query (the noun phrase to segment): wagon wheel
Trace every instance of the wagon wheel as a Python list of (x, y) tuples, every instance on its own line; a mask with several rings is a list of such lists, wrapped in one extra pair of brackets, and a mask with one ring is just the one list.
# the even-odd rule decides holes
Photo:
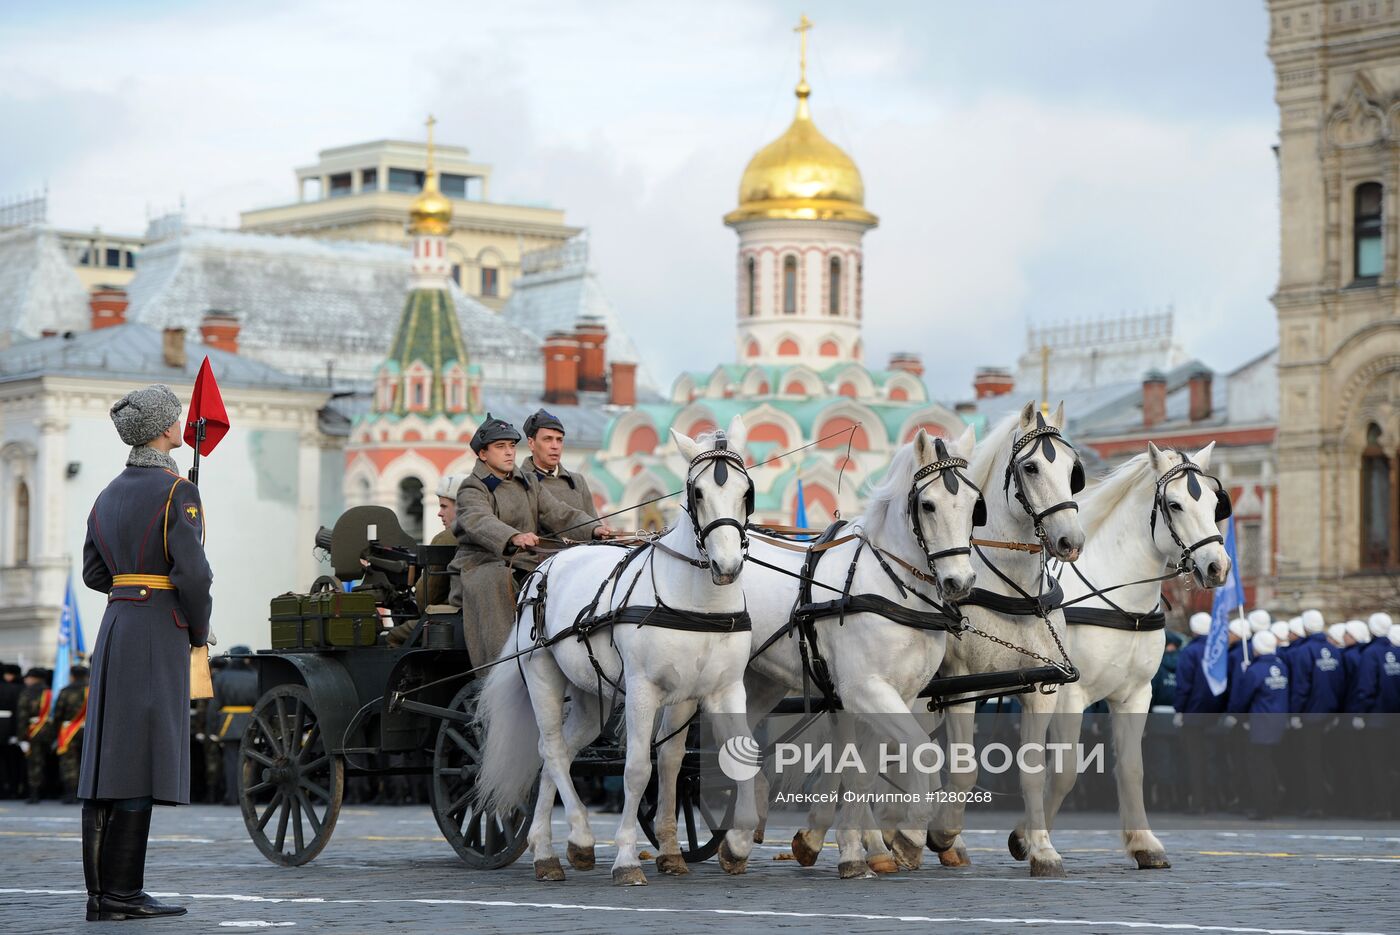
[[(699, 771), (687, 764), (683, 766), (677, 781), (677, 829), (682, 856), (687, 863), (703, 862), (713, 856), (717, 851), (727, 828), (732, 824), (733, 788), (718, 794), (723, 796), (721, 808), (715, 789), (709, 789), (709, 802), (701, 794), (702, 784)], [(642, 829), (653, 846), (659, 845), (655, 832), (655, 820), (658, 803), (656, 775), (654, 771), (639, 808), (638, 819)]]
[[(518, 810), (503, 818), (482, 810), (475, 801), (475, 782), (480, 763), (480, 739), (472, 723), (443, 719), (435, 741), (430, 796), (433, 813), (444, 836), (465, 863), (475, 869), (498, 869), (512, 864), (526, 849), (531, 809)], [(473, 682), (461, 689), (449, 705), (450, 710), (474, 716), (481, 683)]]
[(328, 752), (307, 687), (288, 683), (269, 690), (258, 701), (240, 744), (239, 796), (245, 824), (255, 845), (270, 861), (285, 866), (299, 866), (312, 860), (328, 843), (338, 817), (344, 789), (344, 765), (341, 758)]

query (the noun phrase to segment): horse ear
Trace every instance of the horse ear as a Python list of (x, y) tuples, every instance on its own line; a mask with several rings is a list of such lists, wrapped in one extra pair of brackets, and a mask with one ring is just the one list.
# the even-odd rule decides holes
[(1020, 414), (1020, 427), (1023, 431), (1030, 428), (1034, 420), (1037, 409), (1036, 401), (1032, 400), (1025, 405)]
[(1150, 439), (1148, 442), (1148, 452), (1150, 464), (1156, 474), (1161, 475), (1171, 466), (1166, 463), (1166, 458), (1164, 454)]
[(963, 458), (969, 460), (971, 459), (976, 443), (976, 433), (975, 428), (971, 425), (967, 425), (955, 444), (955, 449), (958, 455)]
[(1064, 403), (1062, 399), (1058, 405), (1053, 415), (1050, 420), (1051, 424), (1062, 431), (1065, 425)]
[(930, 464), (938, 459), (933, 441), (924, 428), (920, 428), (914, 440), (914, 448), (917, 462), (920, 467)]
[(673, 428), (670, 431), (672, 437), (683, 458), (688, 462), (692, 461), (700, 452), (698, 444), (691, 438)]
[(1209, 464), (1215, 444), (1213, 440), (1193, 455), (1191, 460), (1204, 471), (1209, 469)]
[(747, 428), (741, 416), (736, 414), (731, 421), (728, 432), (729, 447), (743, 455), (745, 451), (747, 436)]

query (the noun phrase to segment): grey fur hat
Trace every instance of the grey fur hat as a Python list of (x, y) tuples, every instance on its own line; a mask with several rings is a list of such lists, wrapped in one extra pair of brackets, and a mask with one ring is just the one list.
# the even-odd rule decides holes
[(182, 407), (179, 399), (166, 384), (155, 384), (129, 393), (111, 407), (110, 415), (124, 444), (134, 446), (144, 445), (158, 437), (179, 420)]

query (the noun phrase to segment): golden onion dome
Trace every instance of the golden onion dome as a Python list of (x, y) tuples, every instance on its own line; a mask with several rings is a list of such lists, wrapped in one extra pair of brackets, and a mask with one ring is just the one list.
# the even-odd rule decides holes
[(879, 219), (863, 207), (864, 189), (860, 172), (853, 160), (820, 132), (812, 121), (808, 101), (811, 90), (804, 77), (795, 90), (798, 100), (796, 116), (782, 136), (759, 151), (750, 161), (741, 178), (738, 208), (723, 217), (726, 224), (765, 219), (830, 220), (855, 222), (874, 227)]
[(440, 192), (435, 171), (429, 168), (422, 192), (412, 202), (410, 208), (410, 232), (416, 234), (445, 235), (449, 232), (453, 211), (450, 200)]

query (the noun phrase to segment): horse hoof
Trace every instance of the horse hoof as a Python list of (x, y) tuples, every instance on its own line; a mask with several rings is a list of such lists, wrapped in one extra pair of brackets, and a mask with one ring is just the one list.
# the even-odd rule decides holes
[(924, 849), (922, 843), (915, 843), (901, 833), (895, 833), (889, 845), (896, 861), (901, 869), (914, 870), (920, 869)]
[(1017, 831), (1012, 831), (1008, 837), (1007, 843), (1009, 851), (1014, 860), (1021, 861), (1026, 860), (1029, 854), (1029, 850), (1024, 840)]
[(735, 856), (730, 848), (727, 839), (720, 844), (718, 852), (718, 860), (721, 867), (727, 874), (738, 875), (746, 873), (748, 860), (747, 856), (741, 857)]
[(583, 847), (570, 842), (567, 847), (567, 858), (572, 867), (580, 871), (589, 871), (595, 868), (595, 851), (593, 846)]
[(876, 855), (867, 859), (867, 864), (871, 870), (878, 874), (892, 874), (898, 872), (899, 866), (897, 862), (890, 853)]
[(760, 844), (764, 843), (765, 834), (764, 830), (760, 829), (753, 832), (753, 842), (756, 844)]
[(865, 861), (844, 861), (839, 864), (839, 870), (840, 878), (844, 880), (857, 879), (872, 879), (877, 876), (867, 865)]
[(661, 854), (656, 859), (657, 870), (664, 874), (680, 876), (690, 872), (687, 864), (681, 854)]
[(792, 843), (792, 851), (795, 858), (801, 866), (808, 867), (815, 865), (820, 854), (820, 848), (814, 849), (808, 845), (805, 836), (801, 831), (794, 836)]
[(1161, 852), (1140, 851), (1133, 852), (1132, 856), (1141, 870), (1170, 869), (1171, 865), (1165, 853)]
[(647, 885), (647, 878), (639, 865), (614, 868), (612, 872), (612, 880), (615, 885), (622, 886), (642, 886)]
[(1035, 878), (1065, 878), (1066, 874), (1062, 860), (1044, 860), (1033, 858), (1030, 862), (1030, 875)]
[(961, 845), (956, 845), (937, 852), (941, 866), (952, 868), (959, 868), (972, 866), (972, 862), (966, 848)]
[(557, 882), (565, 880), (565, 875), (558, 857), (551, 857), (544, 860), (536, 860), (533, 865), (537, 881), (546, 882)]

